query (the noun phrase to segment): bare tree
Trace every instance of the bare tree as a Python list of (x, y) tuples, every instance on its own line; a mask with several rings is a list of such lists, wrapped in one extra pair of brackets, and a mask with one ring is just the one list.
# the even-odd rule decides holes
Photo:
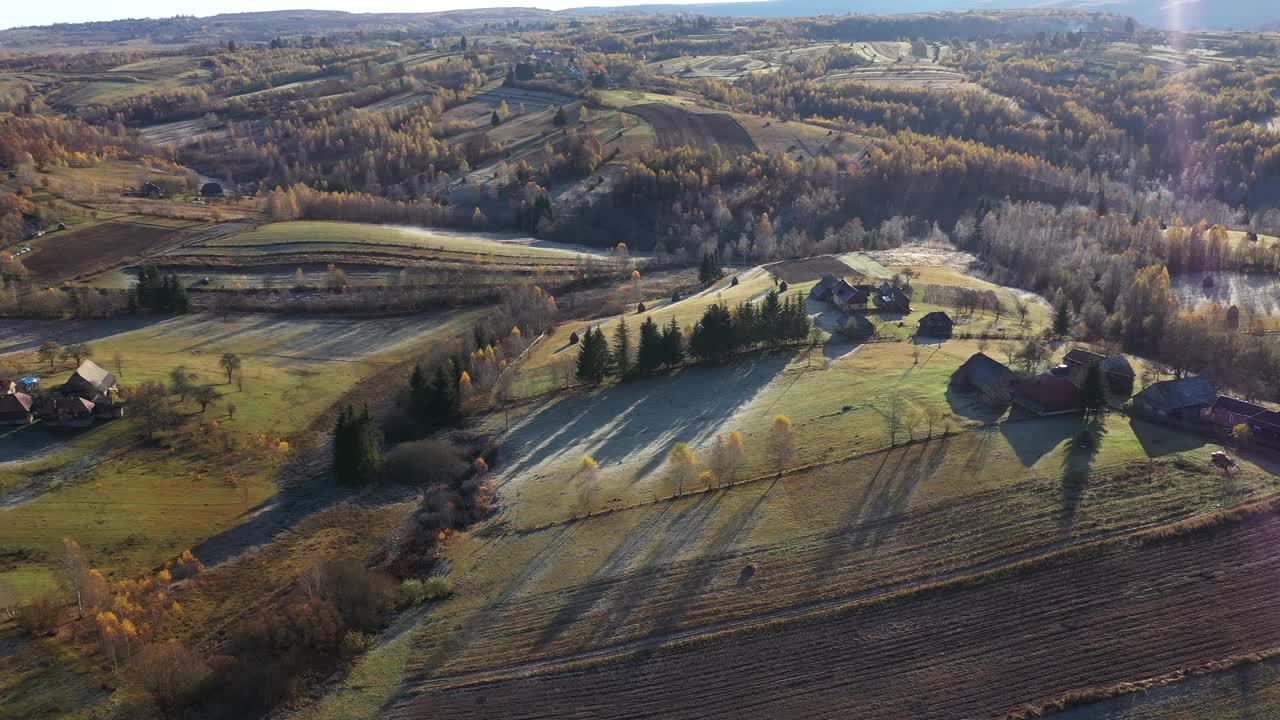
[(896, 446), (898, 438), (904, 428), (908, 407), (906, 401), (896, 393), (890, 400), (886, 409), (882, 412), (882, 416), (891, 446)]
[(202, 386), (194, 391), (193, 398), (200, 406), (202, 415), (206, 411), (208, 406), (216, 401), (219, 396), (218, 392), (211, 386)]
[(712, 451), (711, 465), (714, 476), (720, 483), (733, 483), (736, 479), (737, 473), (745, 457), (745, 451), (740, 432), (734, 431), (727, 434), (718, 435)]
[(783, 473), (794, 455), (795, 449), (795, 434), (792, 421), (786, 415), (776, 415), (769, 434), (768, 449), (771, 463), (773, 468), (779, 475)]
[(1026, 302), (1021, 298), (1015, 298), (1015, 310), (1018, 314), (1021, 326), (1026, 326), (1030, 308)]

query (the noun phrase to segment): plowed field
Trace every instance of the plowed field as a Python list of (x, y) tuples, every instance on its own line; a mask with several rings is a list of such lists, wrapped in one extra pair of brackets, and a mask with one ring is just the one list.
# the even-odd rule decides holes
[(658, 647), (640, 644), (620, 649), (635, 651), (615, 662), (469, 684), (444, 679), (403, 700), (390, 712), (391, 717), (452, 716), (518, 718), (692, 718), (727, 717), (943, 719), (995, 717), (1079, 689), (1142, 679), (1234, 655), (1280, 646), (1280, 613), (1273, 612), (1273, 599), (1280, 590), (1280, 555), (1272, 551), (1280, 537), (1280, 518), (1270, 515), (1182, 539), (1110, 544), (969, 583), (953, 584), (889, 602), (857, 604), (823, 616)]
[(630, 107), (626, 111), (640, 116), (653, 127), (659, 146), (663, 148), (671, 148), (688, 145), (694, 147), (707, 148), (716, 143), (726, 152), (742, 153), (754, 151), (756, 147), (746, 130), (731, 116), (721, 113), (692, 113), (664, 103), (650, 103)]

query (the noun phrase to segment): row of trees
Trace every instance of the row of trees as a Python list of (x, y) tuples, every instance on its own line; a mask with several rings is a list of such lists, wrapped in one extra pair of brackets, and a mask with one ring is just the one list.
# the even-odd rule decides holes
[(804, 296), (799, 293), (784, 298), (771, 289), (759, 303), (743, 303), (732, 311), (718, 303), (708, 306), (691, 331), (687, 342), (676, 318), (660, 328), (652, 317), (646, 317), (639, 328), (636, 350), (632, 352), (632, 338), (624, 316), (614, 329), (612, 347), (601, 328), (587, 329), (580, 338), (575, 332), (569, 340), (579, 344), (576, 373), (580, 381), (599, 384), (612, 375), (622, 379), (680, 366), (687, 355), (704, 362), (722, 364), (741, 351), (763, 348), (775, 348), (808, 340), (811, 336), (812, 326), (806, 311)]

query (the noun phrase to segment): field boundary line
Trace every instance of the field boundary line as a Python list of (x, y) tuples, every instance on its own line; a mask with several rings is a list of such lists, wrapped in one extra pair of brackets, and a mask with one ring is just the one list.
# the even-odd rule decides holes
[[(929, 576), (907, 580), (841, 597), (812, 601), (748, 617), (711, 623), (668, 633), (641, 638), (571, 655), (430, 679), (416, 684), (404, 694), (405, 699), (435, 690), (485, 684), (559, 672), (609, 663), (635, 653), (652, 651), (660, 648), (712, 641), (721, 637), (813, 620), (907, 599), (923, 593), (948, 591), (996, 581), (1008, 575), (1075, 559), (1081, 559), (1126, 545), (1143, 546), (1245, 522), (1254, 517), (1276, 513), (1280, 508), (1280, 492), (1227, 510), (1200, 515), (1174, 523), (1114, 531), (1094, 536), (1067, 540), (1040, 548)], [(1009, 715), (1007, 720), (1022, 720), (1036, 715)]]

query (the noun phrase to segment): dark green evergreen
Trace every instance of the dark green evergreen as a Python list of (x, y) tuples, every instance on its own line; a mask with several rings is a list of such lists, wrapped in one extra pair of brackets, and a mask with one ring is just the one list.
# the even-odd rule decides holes
[(1096, 413), (1106, 408), (1108, 401), (1108, 392), (1104, 374), (1098, 363), (1091, 364), (1086, 373), (1081, 393), (1084, 406), (1089, 413)]
[(650, 373), (657, 369), (663, 364), (664, 354), (662, 335), (656, 323), (651, 317), (644, 320), (639, 329), (639, 337), (636, 361), (636, 371), (640, 374)]
[(721, 278), (723, 274), (723, 272), (717, 257), (714, 253), (706, 253), (703, 257), (699, 270), (699, 280), (703, 286), (709, 286)]

